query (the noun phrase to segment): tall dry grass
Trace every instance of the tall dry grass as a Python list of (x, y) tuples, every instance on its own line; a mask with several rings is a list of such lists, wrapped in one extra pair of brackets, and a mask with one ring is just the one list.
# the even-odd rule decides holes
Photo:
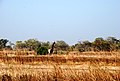
[(118, 52), (85, 52), (81, 53), (75, 53), (63, 55), (47, 55), (39, 56), (33, 55), (35, 56), (29, 56), (25, 54), (12, 56), (6, 55), (0, 56), (0, 81), (120, 81), (120, 53)]
[[(18, 73), (16, 70), (16, 75), (7, 73), (2, 75), (0, 75), (0, 81), (120, 81), (120, 71), (116, 71), (112, 72), (107, 69), (106, 70), (104, 69), (99, 69), (101, 68), (94, 69), (90, 68), (86, 71), (87, 70), (74, 70), (70, 68), (66, 69), (62, 69), (62, 68), (55, 65), (54, 64), (54, 69), (53, 67), (52, 71), (46, 70), (48, 71), (44, 71), (42, 70), (37, 72), (37, 71), (34, 70), (36, 69), (32, 69), (33, 73), (32, 73), (28, 70), (25, 74), (22, 70), (21, 73)], [(27, 68), (26, 69), (27, 71)]]
[(89, 63), (94, 64), (103, 62), (107, 64), (113, 64), (120, 65), (120, 54), (110, 55), (104, 55), (106, 54), (98, 55), (84, 54), (81, 54), (77, 55), (44, 55), (38, 56), (40, 55), (36, 56), (37, 55), (31, 56), (27, 55), (13, 56), (0, 56), (0, 61), (6, 63), (14, 63), (12, 62), (22, 64), (30, 63), (33, 64), (33, 63), (46, 62), (50, 62), (61, 63), (74, 62), (72, 63), (83, 62), (91, 62)]

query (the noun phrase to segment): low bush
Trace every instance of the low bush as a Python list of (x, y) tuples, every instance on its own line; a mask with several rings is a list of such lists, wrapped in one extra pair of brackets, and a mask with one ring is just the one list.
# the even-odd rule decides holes
[(45, 47), (39, 47), (37, 50), (37, 54), (40, 55), (44, 55), (48, 54), (48, 49)]

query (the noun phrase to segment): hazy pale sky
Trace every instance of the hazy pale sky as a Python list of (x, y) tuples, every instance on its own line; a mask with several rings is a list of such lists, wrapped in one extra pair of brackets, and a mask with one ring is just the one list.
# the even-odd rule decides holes
[(72, 44), (77, 43), (77, 41), (83, 40), (87, 40), (91, 41), (95, 39), (97, 37), (101, 37), (105, 38), (109, 36), (113, 36), (117, 38), (120, 38), (120, 0), (0, 0), (0, 38), (6, 38), (13, 42), (17, 41), (18, 40), (26, 40), (30, 38), (37, 38), (38, 40), (45, 41), (50, 41), (63, 40), (67, 42), (68, 44)]

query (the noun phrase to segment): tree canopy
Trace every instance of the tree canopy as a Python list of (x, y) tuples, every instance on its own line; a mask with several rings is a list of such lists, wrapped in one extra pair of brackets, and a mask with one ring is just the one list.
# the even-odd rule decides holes
[[(56, 52), (60, 50), (61, 51), (69, 51), (67, 50), (72, 51), (77, 50), (81, 52), (90, 51), (115, 51), (120, 50), (120, 39), (116, 39), (115, 37), (108, 37), (105, 39), (102, 38), (102, 37), (98, 37), (92, 42), (91, 42), (87, 40), (83, 41), (79, 41), (79, 42), (71, 46), (66, 43), (66, 42), (62, 40), (54, 41), (56, 42), (55, 44), (55, 48)], [(5, 39), (0, 39), (0, 49), (5, 49), (3, 48), (9, 47), (13, 45), (15, 45), (16, 49), (22, 49), (33, 50), (37, 51), (36, 50), (41, 47), (45, 49), (47, 49), (51, 48), (52, 43), (48, 41), (46, 42), (42, 42), (36, 39), (29, 39), (24, 41), (18, 40), (20, 41), (16, 41), (16, 44), (10, 43), (8, 47), (7, 43), (11, 42), (9, 40)]]

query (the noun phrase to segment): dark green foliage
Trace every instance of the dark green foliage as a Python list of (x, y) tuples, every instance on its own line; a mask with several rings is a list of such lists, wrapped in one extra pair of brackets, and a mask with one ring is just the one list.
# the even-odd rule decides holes
[(37, 54), (40, 55), (44, 55), (48, 54), (48, 49), (45, 47), (39, 47), (37, 50)]
[(6, 39), (0, 39), (0, 49), (1, 49), (5, 48), (7, 43), (8, 43), (8, 40)]

